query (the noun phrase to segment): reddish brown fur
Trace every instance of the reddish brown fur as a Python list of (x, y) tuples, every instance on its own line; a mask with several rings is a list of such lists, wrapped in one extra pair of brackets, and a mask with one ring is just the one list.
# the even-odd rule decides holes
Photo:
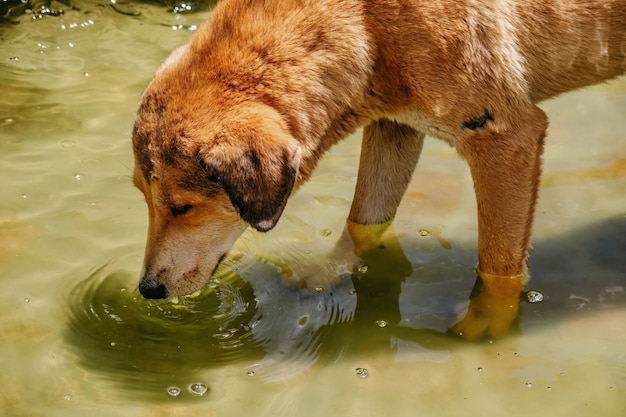
[(151, 221), (140, 289), (145, 296), (154, 297), (192, 293), (206, 283), (226, 251), (248, 224), (262, 231), (271, 229), (279, 219), (291, 191), (309, 177), (320, 157), (332, 144), (364, 125), (364, 149), (349, 221), (358, 224), (380, 224), (392, 219), (418, 159), (424, 134), (435, 136), (454, 146), (469, 164), (475, 184), (478, 207), (480, 269), (488, 276), (516, 276), (524, 272), (541, 167), (540, 160), (548, 117), (534, 104), (541, 100), (623, 74), (626, 68), (626, 0), (441, 0), (371, 0), (222, 0), (188, 45), (174, 52), (164, 63), (143, 96), (132, 136), (136, 161), (135, 182), (146, 197)]

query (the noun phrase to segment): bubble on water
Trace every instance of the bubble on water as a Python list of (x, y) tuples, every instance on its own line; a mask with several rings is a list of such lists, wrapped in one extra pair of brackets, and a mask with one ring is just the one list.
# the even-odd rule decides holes
[(208, 390), (208, 386), (203, 383), (198, 383), (200, 382), (191, 384), (189, 388), (191, 392), (195, 394), (200, 396), (205, 395)]
[(531, 383), (533, 382), (527, 381), (526, 380), (525, 385), (528, 388), (532, 388), (533, 384)]
[(519, 357), (520, 356), (519, 353), (515, 352), (514, 355), (515, 357)]
[(5, 126), (10, 125), (16, 123), (17, 120), (15, 118), (11, 117), (5, 117), (7, 118), (3, 118), (0, 123), (1, 126)]
[(526, 297), (529, 303), (540, 303), (544, 301), (544, 295), (540, 291), (534, 290), (530, 290), (526, 292)]
[(485, 369), (483, 367), (479, 367), (478, 366), (477, 371), (481, 372)]
[(73, 175), (74, 179), (77, 181), (79, 181), (83, 179), (83, 176), (81, 174), (77, 173)]
[(199, 27), (196, 25), (187, 25), (180, 24), (176, 25), (173, 25), (172, 24), (171, 29), (176, 30), (185, 30), (194, 31)]
[(21, 197), (23, 199), (27, 199), (28, 197), (28, 195), (26, 194), (22, 194)]
[(88, 72), (84, 72), (83, 75), (85, 77), (90, 77), (90, 73)]
[(247, 372), (247, 376), (252, 377), (256, 375), (256, 372), (253, 370), (248, 370)]
[(182, 4), (175, 5), (172, 10), (175, 13), (182, 13), (190, 11), (192, 11), (192, 5), (187, 3), (180, 3)]
[(115, 347), (116, 346), (116, 342), (112, 342), (111, 341), (110, 346)]
[(356, 368), (356, 375), (360, 378), (367, 378), (369, 374), (368, 370), (365, 368), (358, 367), (360, 368)]
[(320, 231), (320, 235), (323, 237), (327, 237), (332, 235), (332, 233), (333, 233), (331, 229), (325, 228)]
[(316, 287), (315, 288), (315, 292), (319, 294), (322, 294), (320, 293), (324, 292), (324, 288), (320, 286)]
[(175, 397), (179, 396), (181, 392), (180, 388), (173, 386), (171, 388), (170, 386), (167, 390), (168, 395)]
[(13, 61), (19, 61), (19, 57), (18, 56), (15, 56), (8, 58)]
[(376, 323), (378, 327), (383, 328), (388, 326), (388, 322), (384, 320), (377, 320)]
[(547, 386), (546, 389), (548, 390), (552, 390), (552, 387), (551, 386)]
[(420, 229), (418, 232), (419, 236), (425, 237), (429, 235), (429, 232), (428, 231), (424, 229)]
[(66, 394), (64, 397), (64, 400), (69, 401), (73, 398), (72, 397), (70, 394)]
[(30, 303), (31, 299), (28, 297), (26, 298), (24, 298), (24, 300), (26, 303)]

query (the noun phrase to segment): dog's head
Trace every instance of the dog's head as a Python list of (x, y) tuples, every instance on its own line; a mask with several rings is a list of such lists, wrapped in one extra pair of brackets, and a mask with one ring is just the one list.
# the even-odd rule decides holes
[(206, 284), (234, 243), (249, 224), (260, 232), (272, 229), (280, 217), (296, 181), (301, 155), (299, 143), (290, 135), (286, 125), (278, 113), (269, 106), (249, 101), (229, 102), (216, 90), (198, 89), (162, 74), (158, 74), (143, 95), (133, 131), (133, 147), (135, 159), (134, 183), (145, 196), (149, 215), (149, 227), (143, 269), (139, 286), (140, 292), (147, 298), (162, 298), (193, 293)]

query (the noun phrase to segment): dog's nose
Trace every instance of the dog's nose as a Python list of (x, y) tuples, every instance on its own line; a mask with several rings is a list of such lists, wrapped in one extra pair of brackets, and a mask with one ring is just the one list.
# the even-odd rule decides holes
[(160, 299), (165, 298), (169, 295), (167, 289), (165, 285), (154, 280), (142, 280), (139, 285), (139, 291), (145, 298), (150, 299)]

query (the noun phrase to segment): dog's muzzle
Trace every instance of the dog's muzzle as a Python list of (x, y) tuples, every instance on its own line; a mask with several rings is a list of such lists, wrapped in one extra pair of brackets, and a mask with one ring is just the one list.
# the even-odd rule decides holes
[(168, 291), (165, 285), (156, 281), (151, 279), (142, 280), (139, 285), (139, 292), (147, 299), (162, 299), (168, 297)]

